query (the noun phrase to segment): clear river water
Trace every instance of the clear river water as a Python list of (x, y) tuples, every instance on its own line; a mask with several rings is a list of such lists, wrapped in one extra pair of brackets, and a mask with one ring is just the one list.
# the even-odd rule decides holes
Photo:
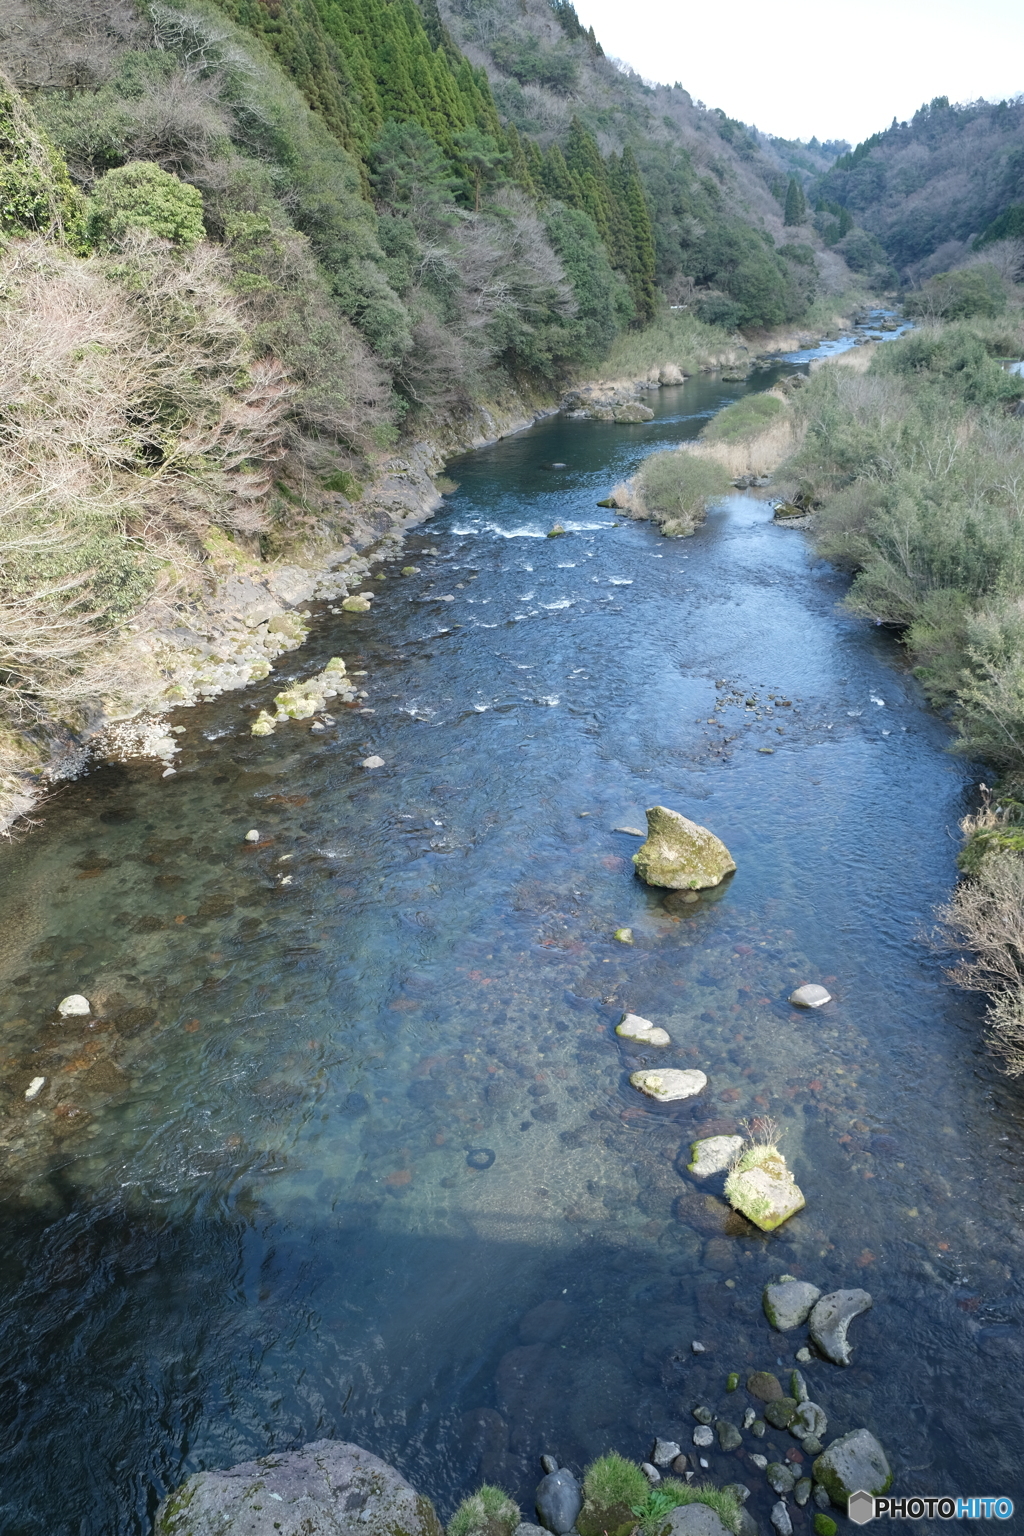
[[(8, 1536), (120, 1536), (148, 1532), (159, 1497), (189, 1474), (330, 1435), (355, 1441), (396, 1464), (445, 1516), (484, 1477), (529, 1505), (544, 1450), (578, 1470), (609, 1447), (643, 1460), (656, 1433), (691, 1446), (696, 1402), (739, 1423), (747, 1396), (724, 1391), (728, 1371), (789, 1370), (805, 1334), (771, 1334), (760, 1309), (763, 1283), (780, 1274), (871, 1290), (875, 1306), (852, 1325), (853, 1365), (804, 1367), (833, 1436), (865, 1424), (888, 1450), (899, 1493), (1022, 1494), (1022, 1096), (985, 1055), (978, 1002), (952, 989), (925, 934), (954, 881), (957, 831), (979, 771), (948, 753), (948, 728), (928, 710), (893, 638), (842, 610), (846, 582), (753, 494), (733, 494), (692, 539), (670, 540), (595, 505), (647, 452), (694, 436), (711, 413), (774, 375), (743, 385), (702, 378), (659, 392), (654, 422), (633, 427), (553, 418), (450, 467), (459, 489), (381, 572), (371, 615), (320, 614), (309, 641), (263, 685), (186, 712), (175, 776), (147, 764), (100, 768), (54, 795), (35, 828), (0, 854), (3, 1199), (0, 1529)], [(685, 1173), (690, 1140), (770, 1114), (808, 1205), (773, 1237), (745, 1226)], [(672, 806), (721, 835), (739, 864), (731, 881), (694, 901), (643, 887), (630, 865), (647, 805)], [(368, 696), (321, 732), (300, 721), (253, 739), (249, 725), (286, 679), (309, 676), (340, 654)], [(624, 1008), (669, 1029), (662, 1064), (703, 1068), (707, 1091), (676, 1107), (640, 1099), (627, 1078), (655, 1055), (614, 1036)], [(772, 1430), (735, 1453), (707, 1452), (712, 1478), (747, 1482), (762, 1531), (774, 1498), (748, 1452), (778, 1457), (797, 1442)], [(810, 1014), (786, 1003), (801, 981), (824, 981), (834, 1001)], [(94, 1015), (56, 1023), (55, 1004), (70, 991), (90, 997)], [(792, 1512), (797, 1536), (809, 1536), (813, 1506)]]

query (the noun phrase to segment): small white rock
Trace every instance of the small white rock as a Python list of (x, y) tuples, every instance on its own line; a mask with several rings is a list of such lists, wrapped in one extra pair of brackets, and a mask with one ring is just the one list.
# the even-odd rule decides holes
[(80, 994), (72, 994), (65, 997), (58, 1005), (58, 1013), (63, 1017), (88, 1015), (91, 1011), (91, 1006), (87, 998)]
[(385, 760), (378, 756), (374, 755), (362, 761), (359, 765), (366, 769), (375, 769), (385, 765)]
[(691, 1159), (687, 1170), (696, 1178), (702, 1179), (727, 1170), (744, 1144), (744, 1137), (723, 1135), (699, 1139), (691, 1144)]
[(806, 1346), (802, 1346), (796, 1353), (795, 1359), (802, 1364), (810, 1363), (814, 1358), (811, 1352)]
[(614, 832), (621, 833), (641, 838), (646, 839), (647, 833), (641, 829), (629, 826), (618, 826), (613, 829)]
[(681, 1447), (675, 1442), (657, 1439), (651, 1454), (651, 1461), (658, 1467), (670, 1465), (681, 1453)]
[(641, 1017), (627, 1012), (616, 1028), (616, 1034), (620, 1037), (655, 1046), (666, 1046), (672, 1042), (669, 1035), (664, 1029)]
[(36, 1076), (31, 1081), (29, 1086), (26, 1090), (24, 1096), (26, 1100), (31, 1100), (36, 1097), (44, 1085), (46, 1080), (43, 1076)]
[(661, 1069), (635, 1071), (630, 1078), (631, 1085), (648, 1096), (662, 1102), (682, 1100), (699, 1094), (707, 1085), (708, 1079), (704, 1073), (695, 1069)]
[(709, 1468), (709, 1463), (703, 1456), (698, 1458), (701, 1468), (705, 1470)]
[(757, 1416), (754, 1410), (748, 1407), (744, 1412), (743, 1421), (743, 1429), (748, 1430), (755, 1421)]
[(817, 984), (805, 984), (796, 989), (790, 996), (789, 1001), (792, 1006), (803, 1008), (817, 1008), (831, 1001), (831, 996), (825, 988)]
[(711, 1447), (714, 1443), (714, 1432), (710, 1426), (702, 1425), (698, 1425), (693, 1432), (693, 1442), (697, 1447), (704, 1448)]
[(701, 1354), (705, 1352), (705, 1346), (701, 1342), (694, 1340), (691, 1344), (691, 1351), (695, 1354)]
[(641, 1463), (641, 1470), (647, 1479), (649, 1483), (653, 1486), (661, 1482), (661, 1475), (657, 1468), (648, 1462)]
[(260, 841), (260, 832), (256, 829), (250, 829), (245, 835), (245, 841), (255, 843)]
[(761, 1470), (766, 1470), (768, 1463), (767, 1458), (759, 1453), (750, 1453), (749, 1458), (752, 1463)]

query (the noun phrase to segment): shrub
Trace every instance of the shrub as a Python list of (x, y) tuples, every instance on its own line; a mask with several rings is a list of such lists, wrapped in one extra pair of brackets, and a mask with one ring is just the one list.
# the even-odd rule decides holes
[(504, 1491), (492, 1485), (483, 1484), (478, 1491), (461, 1502), (447, 1525), (447, 1536), (511, 1536), (521, 1519), (520, 1509)]
[(699, 457), (684, 448), (653, 454), (644, 461), (637, 477), (637, 489), (642, 509), (662, 526), (663, 531), (672, 536), (682, 536), (692, 533), (705, 515), (709, 502), (727, 493), (730, 478), (728, 470), (711, 459)]
[(97, 182), (92, 196), (88, 221), (89, 238), (98, 246), (117, 245), (133, 232), (144, 231), (189, 250), (204, 238), (202, 193), (151, 161), (135, 161), (109, 171)]
[(921, 289), (906, 296), (903, 306), (907, 315), (952, 320), (994, 316), (1002, 312), (1006, 305), (1006, 294), (997, 269), (991, 263), (982, 263), (959, 270), (941, 273), (927, 281)]
[[(987, 993), (990, 1000), (987, 1016), (990, 1044), (1003, 1059), (1006, 1072), (1015, 1078), (1024, 1074), (1024, 858), (1020, 853), (992, 847), (978, 859), (972, 876), (959, 884), (950, 903), (939, 909), (940, 933), (954, 947), (971, 949), (972, 959), (962, 958), (948, 971), (951, 981), (965, 989)], [(965, 818), (961, 825), (969, 839), (978, 829), (977, 822), (993, 817), (989, 807), (978, 816)]]
[(31, 113), (0, 70), (0, 232), (7, 234), (31, 232), (76, 233), (81, 219), (81, 199), (71, 184), (64, 162), (37, 126)]

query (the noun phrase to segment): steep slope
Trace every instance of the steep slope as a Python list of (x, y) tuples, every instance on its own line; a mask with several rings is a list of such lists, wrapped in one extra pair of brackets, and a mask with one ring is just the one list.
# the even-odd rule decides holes
[[(1024, 205), (1024, 98), (996, 103), (982, 101), (958, 106), (942, 96), (923, 106), (909, 122), (896, 122), (839, 158), (817, 185), (817, 196), (848, 210), (865, 229), (875, 235), (904, 279), (917, 281), (958, 264), (969, 254), (973, 244), (1013, 205)], [(1011, 218), (1005, 229), (993, 229), (994, 236), (1024, 233), (1024, 217), (1015, 226)]]

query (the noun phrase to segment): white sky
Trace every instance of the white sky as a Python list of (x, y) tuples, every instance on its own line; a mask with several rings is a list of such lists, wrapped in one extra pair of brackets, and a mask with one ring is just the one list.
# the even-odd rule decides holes
[(606, 53), (629, 62), (642, 77), (671, 84), (678, 80), (693, 97), (765, 132), (787, 138), (845, 138), (854, 144), (897, 119), (908, 119), (922, 103), (943, 94), (955, 102), (1012, 97), (1024, 92), (1024, 0), (827, 0), (711, 0), (683, 5), (674, 0), (574, 0), (583, 25), (592, 25)]

